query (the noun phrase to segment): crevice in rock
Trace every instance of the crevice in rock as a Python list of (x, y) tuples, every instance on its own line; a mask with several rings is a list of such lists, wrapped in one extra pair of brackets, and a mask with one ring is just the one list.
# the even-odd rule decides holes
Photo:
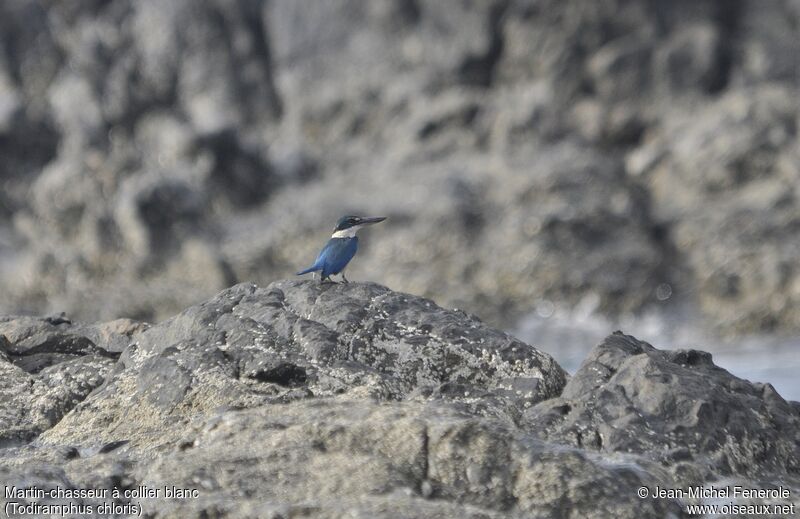
[(632, 195), (636, 195), (640, 203), (640, 215), (642, 227), (652, 245), (658, 253), (660, 260), (655, 269), (653, 293), (648, 296), (649, 303), (655, 303), (658, 299), (657, 291), (661, 285), (666, 284), (671, 288), (671, 301), (676, 301), (681, 297), (680, 290), (691, 271), (673, 238), (673, 229), (669, 222), (661, 221), (655, 216), (654, 204), (651, 191), (642, 178), (635, 178), (626, 173), (622, 179)]
[(495, 2), (490, 9), (488, 17), (489, 45), (484, 54), (468, 56), (459, 67), (458, 74), (462, 82), (471, 86), (484, 87), (490, 87), (494, 81), (496, 67), (502, 56), (505, 44), (502, 21), (509, 4), (506, 0)]
[(104, 444), (98, 451), (98, 453), (102, 454), (111, 452), (129, 443), (129, 440), (117, 440), (119, 441), (114, 441)]
[(571, 405), (567, 403), (563, 404), (554, 408), (560, 415), (564, 416), (570, 413), (572, 409)]
[(423, 429), (422, 440), (421, 457), (423, 465), (422, 470), (422, 477), (420, 482), (420, 486), (418, 490), (423, 497), (430, 497), (433, 491), (433, 490), (430, 486), (430, 462), (429, 458), (430, 454), (429, 448), (430, 439), (428, 426), (426, 422)]
[(718, 65), (717, 69), (706, 85), (706, 91), (710, 94), (716, 94), (726, 89), (730, 81), (735, 59), (735, 54), (738, 50), (738, 36), (743, 7), (741, 0), (731, 0), (718, 5), (716, 19), (720, 32), (721, 43), (718, 47), (717, 61)]
[[(263, 64), (264, 70), (269, 71), (274, 71), (278, 68), (273, 66), (272, 53), (269, 44), (269, 39), (264, 24), (264, 20), (262, 14), (258, 8), (260, 4), (256, 2), (251, 2), (247, 0), (238, 0), (239, 9), (244, 15), (243, 20), (252, 36), (255, 48), (255, 52)], [(283, 102), (273, 82), (269, 81), (267, 85), (268, 90), (267, 94), (271, 101), (270, 105), (273, 110), (273, 115), (277, 118), (282, 118), (284, 110)]]
[(594, 444), (598, 450), (601, 450), (603, 446), (603, 441), (602, 436), (597, 429), (594, 432), (595, 437), (594, 440)]
[(281, 362), (273, 366), (261, 369), (247, 375), (247, 376), (260, 382), (273, 383), (286, 387), (292, 387), (301, 385), (305, 383), (307, 379), (307, 373), (305, 368), (288, 362)]

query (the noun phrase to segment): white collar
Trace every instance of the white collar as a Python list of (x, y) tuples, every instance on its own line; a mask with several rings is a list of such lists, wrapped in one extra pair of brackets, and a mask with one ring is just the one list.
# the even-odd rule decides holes
[(361, 225), (357, 225), (343, 230), (336, 231), (332, 234), (332, 238), (351, 238), (355, 237), (357, 232), (362, 226)]

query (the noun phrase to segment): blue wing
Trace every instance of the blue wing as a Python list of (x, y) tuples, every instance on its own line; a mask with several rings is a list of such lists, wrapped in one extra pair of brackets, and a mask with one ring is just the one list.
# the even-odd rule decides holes
[(333, 274), (338, 274), (342, 271), (357, 252), (358, 238), (354, 237), (351, 238), (331, 238), (320, 253), (315, 263), (316, 266), (321, 267), (323, 278)]
[(346, 266), (356, 253), (358, 241), (356, 236), (351, 238), (331, 238), (319, 254), (316, 260), (312, 266), (296, 274), (300, 275), (315, 271), (322, 271), (322, 277), (325, 278), (333, 274), (339, 274)]

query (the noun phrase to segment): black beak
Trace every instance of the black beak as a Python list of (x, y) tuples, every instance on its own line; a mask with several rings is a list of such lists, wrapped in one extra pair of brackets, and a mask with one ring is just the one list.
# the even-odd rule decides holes
[(378, 223), (384, 221), (388, 217), (369, 217), (367, 218), (362, 218), (361, 223), (360, 221), (359, 225), (370, 225)]

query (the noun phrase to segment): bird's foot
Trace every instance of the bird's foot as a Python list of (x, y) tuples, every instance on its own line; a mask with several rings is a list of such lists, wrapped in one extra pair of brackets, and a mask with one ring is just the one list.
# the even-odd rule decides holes
[(342, 281), (344, 284), (348, 284), (349, 282), (345, 276), (343, 272), (342, 275)]

